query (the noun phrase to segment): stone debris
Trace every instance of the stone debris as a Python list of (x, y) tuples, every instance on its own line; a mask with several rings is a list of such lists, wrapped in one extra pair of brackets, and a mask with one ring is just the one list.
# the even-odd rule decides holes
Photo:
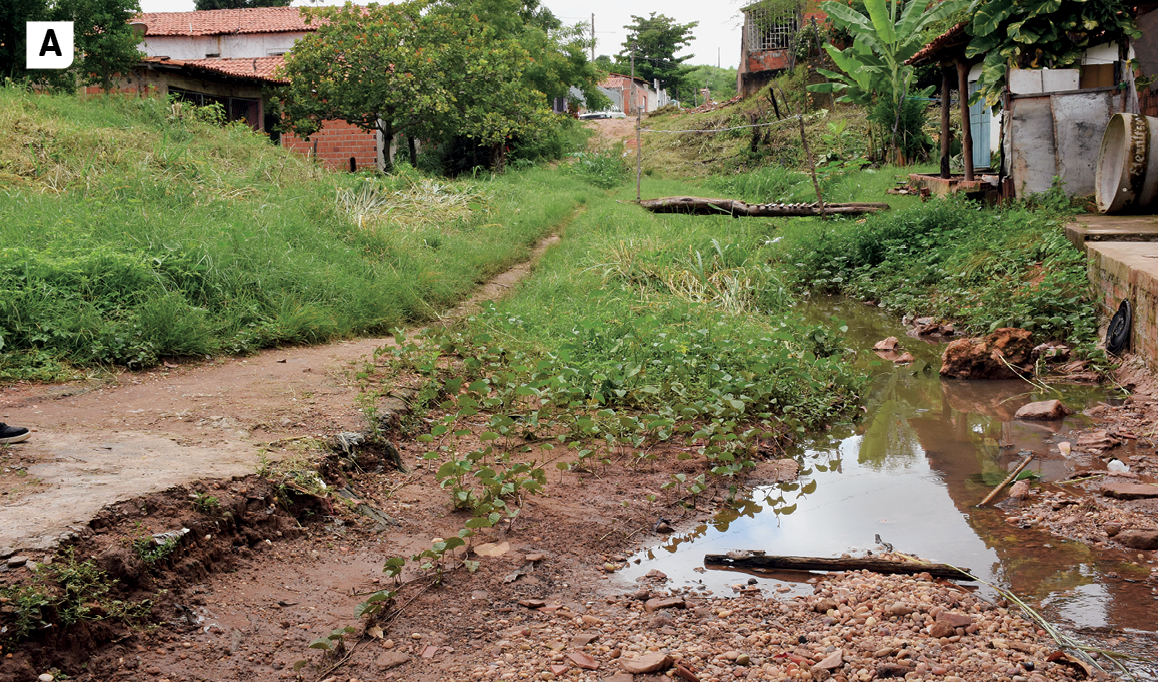
[(1058, 400), (1049, 400), (1029, 403), (1018, 409), (1014, 416), (1016, 419), (1029, 420), (1056, 421), (1073, 412), (1067, 408)]
[[(935, 583), (927, 576), (887, 576), (862, 571), (827, 575), (817, 582), (813, 594), (782, 601), (748, 592), (737, 598), (701, 597), (686, 588), (675, 589), (672, 596), (687, 608), (663, 611), (664, 627), (656, 628), (653, 615), (641, 601), (627, 594), (588, 606), (588, 612), (602, 621), (599, 638), (585, 642), (581, 651), (559, 651), (550, 645), (570, 638), (577, 644), (576, 628), (586, 627), (566, 608), (553, 613), (523, 612), (492, 624), (502, 637), (492, 648), (493, 662), (473, 669), (471, 680), (572, 680), (580, 682), (631, 682), (631, 675), (657, 674), (688, 682), (733, 682), (737, 680), (866, 682), (873, 679), (898, 678), (960, 682), (967, 680), (1042, 682), (1078, 679), (1073, 667), (1046, 660), (1058, 648), (1018, 612), (995, 606), (955, 586)], [(601, 665), (598, 671), (585, 663)]]
[(1033, 370), (1031, 336), (1030, 331), (1014, 328), (1001, 328), (983, 338), (960, 339), (946, 346), (942, 359), (941, 375), (961, 379), (1017, 379), (1020, 374), (1031, 374)]
[(891, 336), (878, 342), (873, 346), (873, 350), (880, 351), (893, 351), (897, 349), (899, 341), (896, 337)]

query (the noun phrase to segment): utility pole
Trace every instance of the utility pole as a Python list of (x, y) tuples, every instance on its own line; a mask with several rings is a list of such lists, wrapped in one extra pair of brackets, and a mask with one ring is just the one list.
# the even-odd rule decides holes
[(636, 108), (636, 119), (637, 167), (637, 201), (641, 201), (641, 114), (638, 99), (636, 92), (635, 71), (635, 47), (633, 44), (631, 56), (631, 78), (632, 82), (631, 86), (632, 98)]
[(591, 62), (595, 62), (595, 15), (593, 12), (591, 15), (591, 24), (590, 28), (591, 36)]

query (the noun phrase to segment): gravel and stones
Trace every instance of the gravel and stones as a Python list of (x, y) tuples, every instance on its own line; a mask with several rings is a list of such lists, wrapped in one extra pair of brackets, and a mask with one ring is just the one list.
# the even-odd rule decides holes
[[(730, 680), (829, 680), (847, 682), (894, 677), (919, 680), (1035, 682), (1078, 679), (1074, 668), (1046, 660), (1058, 647), (1019, 613), (995, 606), (954, 585), (932, 580), (929, 576), (886, 576), (863, 571), (818, 577), (813, 594), (783, 601), (750, 591), (737, 598), (699, 598), (679, 588), (671, 592), (686, 608), (666, 608), (663, 627), (656, 628), (643, 602), (629, 595), (611, 597), (587, 606), (587, 613), (603, 621), (595, 630), (589, 627), (578, 614), (563, 606), (554, 612), (522, 611), (492, 625), (502, 634), (491, 650), (493, 661), (476, 667), (466, 679), (594, 681), (617, 678), (624, 673), (665, 675), (670, 678), (711, 682)], [(601, 636), (580, 646), (575, 633), (597, 631)], [(600, 666), (576, 665), (575, 653), (581, 653)], [(554, 644), (571, 640), (571, 651), (560, 651)]]

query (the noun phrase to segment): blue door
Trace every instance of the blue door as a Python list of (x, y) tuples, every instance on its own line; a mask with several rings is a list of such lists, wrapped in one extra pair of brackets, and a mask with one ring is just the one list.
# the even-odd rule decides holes
[[(970, 128), (973, 146), (973, 163), (974, 169), (986, 169), (990, 167), (991, 163), (990, 141), (992, 116), (982, 100), (969, 106)], [(977, 91), (976, 81), (969, 83), (968, 91), (970, 98)]]

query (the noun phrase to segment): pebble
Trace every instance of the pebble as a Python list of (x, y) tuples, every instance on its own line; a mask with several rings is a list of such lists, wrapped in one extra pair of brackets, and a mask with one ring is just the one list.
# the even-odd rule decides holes
[[(699, 597), (678, 588), (650, 597), (684, 601), (684, 608), (663, 610), (662, 626), (640, 600), (628, 594), (589, 606), (589, 615), (602, 622), (590, 625), (566, 610), (550, 613), (522, 611), (527, 620), (518, 622), (518, 634), (506, 634), (515, 623), (496, 625), (502, 632), (501, 653), (471, 679), (526, 680), (550, 679), (583, 682), (624, 679), (645, 669), (678, 681), (693, 676), (701, 682), (797, 682), (806, 679), (857, 682), (888, 677), (957, 682), (1032, 674), (1031, 682), (1072, 682), (1064, 667), (1046, 664), (1052, 643), (1018, 613), (992, 606), (958, 590), (936, 584), (927, 576), (883, 576), (862, 571), (827, 576), (814, 585), (814, 594), (787, 598), (745, 593), (733, 598)], [(590, 672), (576, 665), (577, 643), (599, 670)], [(939, 622), (954, 633), (944, 640), (930, 638), (928, 630)], [(599, 638), (572, 642), (585, 629)], [(570, 643), (563, 651), (552, 650), (550, 643)], [(551, 666), (571, 664), (563, 674)]]

